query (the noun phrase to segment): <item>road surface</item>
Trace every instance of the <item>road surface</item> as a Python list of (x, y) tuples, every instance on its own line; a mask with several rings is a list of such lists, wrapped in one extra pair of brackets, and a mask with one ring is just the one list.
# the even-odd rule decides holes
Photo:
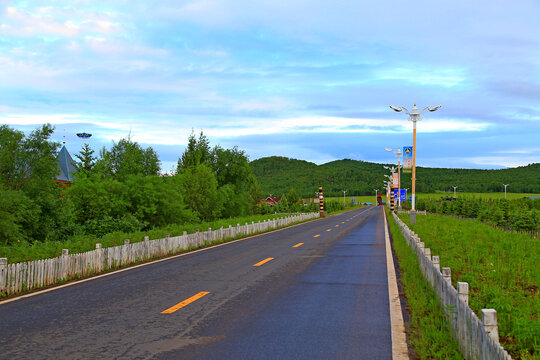
[(0, 358), (5, 359), (306, 359), (392, 359), (392, 350), (383, 210), (372, 206), (227, 244), (180, 256), (0, 305)]

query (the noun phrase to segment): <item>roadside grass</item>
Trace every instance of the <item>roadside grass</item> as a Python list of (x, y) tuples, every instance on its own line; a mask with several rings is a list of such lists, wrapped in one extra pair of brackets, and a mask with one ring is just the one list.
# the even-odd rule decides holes
[(458, 281), (469, 282), (470, 306), (477, 315), (481, 316), (481, 309), (492, 308), (497, 310), (498, 324), (501, 345), (516, 359), (540, 359), (540, 241), (524, 234), (512, 233), (490, 227), (475, 220), (461, 220), (447, 216), (435, 215), (417, 216), (415, 225), (409, 225), (409, 215), (401, 214), (400, 218), (414, 231), (420, 236), (426, 247), (431, 248), (432, 253), (441, 257), (441, 266), (450, 267), (452, 272), (452, 282), (455, 288)]
[(397, 257), (401, 276), (400, 280), (403, 286), (403, 290), (409, 307), (410, 319), (407, 325), (408, 342), (417, 359), (462, 359), (457, 342), (452, 338), (451, 329), (443, 310), (440, 306), (435, 292), (423, 277), (416, 256), (407, 244), (405, 239), (392, 217), (389, 213), (388, 221), (392, 238), (392, 245)]
[[(506, 198), (504, 192), (482, 193), (473, 193), (459, 192), (459, 190), (456, 194), (456, 199), (461, 197), (466, 198), (473, 198), (488, 199), (498, 200)], [(424, 193), (416, 193), (416, 199), (422, 198), (426, 198), (439, 199), (442, 197), (453, 197), (454, 193), (452, 191), (448, 192)], [(525, 197), (540, 197), (540, 194), (528, 193), (507, 193), (507, 200), (519, 199)], [(407, 195), (410, 196), (410, 194)]]
[(0, 258), (7, 258), (9, 263), (14, 263), (38, 260), (56, 257), (61, 255), (63, 249), (68, 249), (70, 253), (79, 253), (94, 250), (96, 243), (101, 243), (103, 248), (121, 245), (124, 245), (124, 239), (130, 239), (131, 243), (143, 241), (145, 236), (149, 236), (150, 239), (164, 238), (169, 233), (171, 237), (182, 235), (185, 230), (188, 233), (193, 233), (197, 231), (205, 231), (209, 228), (218, 229), (222, 226), (225, 228), (230, 225), (235, 226), (238, 224), (243, 225), (246, 223), (257, 222), (265, 220), (271, 220), (288, 216), (283, 214), (268, 214), (264, 215), (257, 215), (219, 220), (194, 224), (175, 224), (165, 227), (142, 232), (142, 231), (129, 233), (119, 232), (110, 233), (100, 238), (86, 235), (73, 236), (70, 240), (64, 241), (37, 242), (31, 243), (23, 241), (10, 245), (4, 245), (0, 246)]

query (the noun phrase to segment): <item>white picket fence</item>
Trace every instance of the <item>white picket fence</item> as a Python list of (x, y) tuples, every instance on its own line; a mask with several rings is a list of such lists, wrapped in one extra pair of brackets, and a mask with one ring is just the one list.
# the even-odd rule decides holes
[(77, 278), (98, 274), (111, 269), (175, 253), (192, 248), (197, 248), (214, 241), (221, 241), (266, 231), (286, 226), (290, 224), (319, 217), (319, 212), (315, 213), (304, 213), (250, 224), (231, 226), (214, 230), (210, 228), (206, 231), (189, 234), (185, 232), (182, 236), (168, 237), (160, 239), (150, 240), (147, 236), (143, 242), (130, 243), (127, 238), (124, 245), (104, 248), (98, 243), (95, 250), (82, 253), (71, 254), (65, 249), (62, 256), (47, 259), (7, 265), (7, 258), (0, 258), (0, 295), (10, 295), (44, 287)]
[(431, 256), (431, 250), (425, 247), (419, 236), (414, 233), (396, 214), (392, 213), (407, 242), (416, 253), (423, 275), (430, 284), (434, 288), (451, 324), (454, 338), (459, 342), (462, 355), (467, 359), (498, 360), (512, 360), (510, 356), (499, 343), (496, 313), (495, 309), (482, 309), (482, 320), (480, 320), (468, 305), (468, 282), (458, 282), (458, 291), (451, 285), (451, 269), (447, 267), (440, 268), (440, 256)]

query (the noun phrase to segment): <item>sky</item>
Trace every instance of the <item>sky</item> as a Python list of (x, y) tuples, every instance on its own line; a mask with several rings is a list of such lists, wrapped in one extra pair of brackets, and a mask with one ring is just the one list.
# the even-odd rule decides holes
[(173, 171), (192, 131), (204, 133), (213, 145), (244, 150), (251, 160), (276, 155), (305, 160), (320, 164), (344, 158), (389, 164), (397, 158), (384, 149), (412, 145), (412, 124), (405, 113), (391, 111), (390, 104), (419, 109), (436, 104), (443, 105), (437, 112), (426, 112), (417, 126), (417, 162), (418, 166), (491, 169), (521, 166), (540, 161), (540, 4), (539, 0), (422, 1), (269, 0), (83, 1), (0, 1), (0, 123), (28, 132), (47, 122), (57, 127), (52, 140), (64, 141), (72, 156), (80, 151), (83, 142), (75, 133), (92, 133), (88, 143), (96, 151), (129, 136), (144, 147), (151, 146), (160, 156), (163, 171)]

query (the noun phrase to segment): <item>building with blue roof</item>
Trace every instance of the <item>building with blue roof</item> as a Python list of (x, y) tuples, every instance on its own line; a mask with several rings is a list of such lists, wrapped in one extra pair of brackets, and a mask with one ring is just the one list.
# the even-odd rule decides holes
[(60, 151), (58, 157), (58, 161), (60, 172), (56, 179), (56, 183), (61, 183), (68, 184), (73, 181), (73, 174), (76, 172), (75, 163), (64, 144)]

